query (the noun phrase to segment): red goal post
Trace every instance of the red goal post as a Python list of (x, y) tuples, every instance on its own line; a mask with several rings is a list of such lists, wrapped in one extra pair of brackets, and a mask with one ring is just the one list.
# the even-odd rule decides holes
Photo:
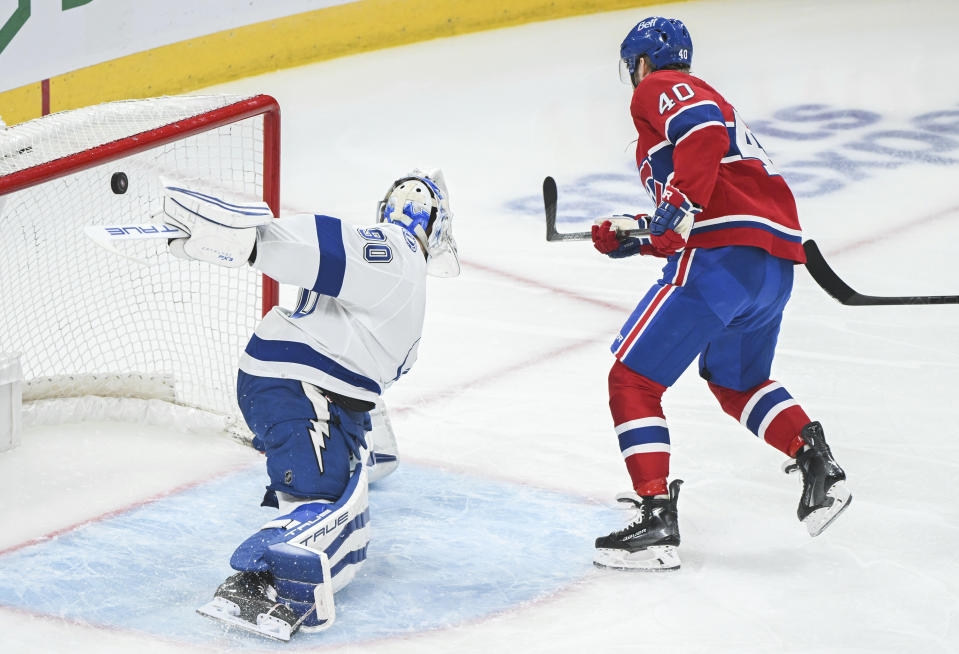
[[(214, 426), (247, 437), (235, 400), (236, 362), (258, 319), (278, 302), (278, 284), (252, 269), (224, 269), (170, 257), (163, 241), (137, 241), (130, 256), (149, 262), (146, 266), (99, 249), (82, 234), (84, 225), (162, 221), (162, 177), (227, 197), (262, 199), (279, 215), (280, 107), (272, 97), (260, 96), (177, 96), (113, 102), (55, 114), (0, 130), (0, 332), (0, 352), (19, 352), (24, 373), (25, 423), (100, 418), (170, 423), (170, 415), (157, 404), (176, 406), (185, 428)], [(114, 193), (110, 181), (115, 173), (123, 173), (129, 180), (126, 192)]]

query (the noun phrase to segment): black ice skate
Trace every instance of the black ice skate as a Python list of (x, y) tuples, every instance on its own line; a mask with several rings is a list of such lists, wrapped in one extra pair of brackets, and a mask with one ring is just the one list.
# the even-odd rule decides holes
[(798, 471), (802, 472), (803, 490), (797, 513), (799, 520), (805, 524), (810, 535), (817, 536), (847, 508), (851, 501), (851, 494), (844, 483), (846, 478), (844, 471), (835, 461), (826, 442), (823, 430), (819, 422), (811, 422), (802, 429), (801, 435), (806, 444), (797, 454), (796, 459), (787, 461), (782, 468), (788, 474)]
[(214, 599), (196, 610), (199, 614), (260, 635), (279, 640), (288, 641), (299, 627), (302, 620), (289, 608), (277, 600), (276, 592), (272, 584), (272, 575), (268, 572), (241, 572), (231, 576), (219, 586), (214, 595)]
[(674, 480), (669, 486), (669, 496), (642, 497), (632, 494), (620, 496), (617, 500), (636, 513), (624, 529), (596, 539), (595, 546), (594, 564), (601, 567), (655, 571), (678, 569), (681, 564), (677, 551), (680, 540), (678, 524), (677, 502), (681, 480)]

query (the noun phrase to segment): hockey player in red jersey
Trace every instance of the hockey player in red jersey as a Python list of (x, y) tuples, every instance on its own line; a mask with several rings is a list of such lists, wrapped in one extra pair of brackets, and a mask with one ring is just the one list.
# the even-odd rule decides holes
[[(803, 488), (797, 515), (815, 537), (847, 507), (852, 497), (845, 485), (845, 475), (830, 453), (821, 425), (810, 418), (783, 386), (769, 377), (783, 311), (792, 289), (794, 264), (805, 262), (796, 207), (791, 190), (733, 107), (711, 86), (689, 73), (693, 42), (681, 21), (653, 16), (635, 25), (621, 45), (621, 72), (635, 88), (629, 110), (638, 133), (636, 157), (642, 183), (657, 207), (653, 216), (617, 217), (598, 221), (591, 230), (595, 248), (614, 259), (645, 253), (666, 258), (662, 279), (652, 286), (627, 320), (611, 348), (616, 358), (609, 375), (610, 410), (634, 491), (616, 498), (636, 513), (625, 528), (596, 540), (595, 564), (608, 567), (639, 569), (672, 569), (680, 567), (677, 503), (681, 479), (669, 482), (670, 437), (661, 402), (663, 394), (698, 356), (700, 373), (726, 413), (789, 458), (784, 470), (802, 472)], [(649, 237), (624, 236), (624, 228), (649, 228)]]

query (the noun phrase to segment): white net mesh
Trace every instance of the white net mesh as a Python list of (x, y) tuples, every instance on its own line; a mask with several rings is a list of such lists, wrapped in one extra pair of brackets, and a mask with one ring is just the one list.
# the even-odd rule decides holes
[[(122, 250), (149, 263), (143, 265), (100, 249), (82, 233), (84, 225), (159, 222), (163, 202), (159, 175), (179, 181), (192, 180), (196, 188), (241, 197), (263, 198), (264, 176), (263, 117), (256, 116), (143, 152), (83, 170), (0, 197), (0, 351), (20, 351), (25, 380), (24, 402), (66, 397), (101, 396), (161, 400), (226, 417), (229, 431), (243, 431), (235, 399), (236, 364), (261, 312), (261, 279), (251, 268), (231, 269), (177, 259), (167, 254), (165, 240), (151, 240), (121, 245)], [(111, 103), (50, 116), (0, 131), (0, 177), (70, 155), (82, 162), (88, 150), (236, 103), (241, 97), (194, 96)], [(111, 176), (118, 171), (127, 174), (129, 190), (119, 195), (111, 190)], [(52, 421), (48, 410), (43, 422)], [(78, 415), (72, 409), (64, 418)]]

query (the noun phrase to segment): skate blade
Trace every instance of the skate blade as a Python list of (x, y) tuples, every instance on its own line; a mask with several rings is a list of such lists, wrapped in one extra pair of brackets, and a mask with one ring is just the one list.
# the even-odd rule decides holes
[(803, 521), (810, 536), (815, 537), (822, 533), (851, 503), (852, 495), (843, 482), (837, 482), (827, 491), (826, 495), (834, 500), (831, 506), (810, 513)]
[(240, 617), (240, 610), (237, 605), (223, 598), (215, 598), (206, 604), (196, 609), (196, 613), (234, 627), (271, 639), (287, 642), (291, 639), (292, 631), (290, 624), (276, 618), (263, 614), (258, 615), (256, 624)]
[(622, 570), (657, 571), (667, 571), (679, 569), (681, 565), (676, 546), (652, 546), (636, 552), (629, 552), (615, 549), (601, 548), (596, 549), (593, 562), (597, 567), (601, 567)]

